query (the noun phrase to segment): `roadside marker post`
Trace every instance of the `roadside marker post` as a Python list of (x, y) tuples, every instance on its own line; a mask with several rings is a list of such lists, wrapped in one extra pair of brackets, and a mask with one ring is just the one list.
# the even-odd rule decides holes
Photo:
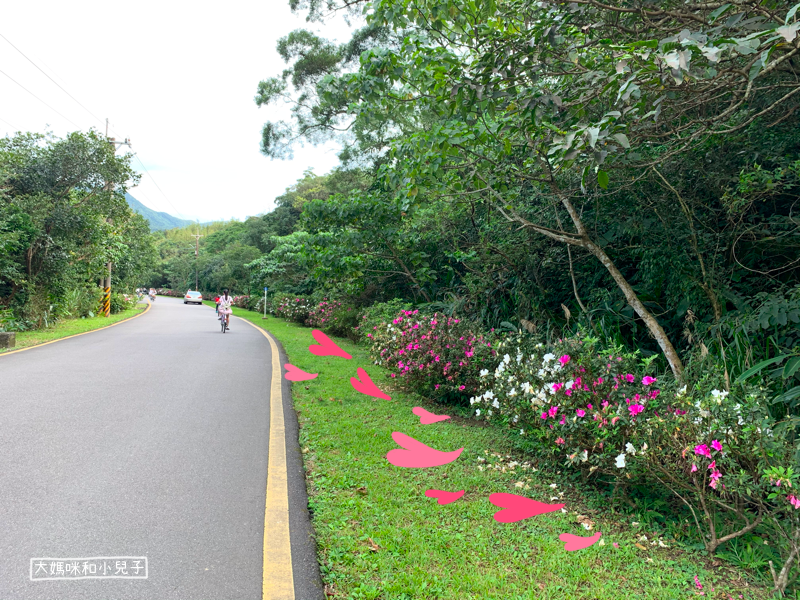
[(264, 314), (263, 319), (266, 319), (266, 307), (267, 307), (266, 303), (267, 299), (267, 295), (268, 287), (264, 287)]

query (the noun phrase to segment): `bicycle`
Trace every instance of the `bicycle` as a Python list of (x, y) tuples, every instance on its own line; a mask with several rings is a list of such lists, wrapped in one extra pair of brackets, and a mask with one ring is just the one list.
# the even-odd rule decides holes
[(226, 332), (228, 326), (227, 321), (227, 315), (222, 315), (221, 319), (221, 327), (222, 333)]

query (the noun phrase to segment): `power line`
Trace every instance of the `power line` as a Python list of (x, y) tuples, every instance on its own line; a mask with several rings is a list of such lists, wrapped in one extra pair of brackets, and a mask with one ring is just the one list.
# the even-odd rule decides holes
[(88, 109), (57, 82), (26, 55), (1, 33), (0, 36), (16, 50), (27, 60), (49, 79), (74, 101), (93, 117), (102, 123), (103, 121)]
[(19, 128), (9, 122), (4, 119), (0, 118), (0, 122), (1, 121), (5, 123), (13, 129), (17, 131), (19, 131)]
[(81, 129), (79, 125), (78, 125), (58, 111), (25, 87), (3, 71), (1, 69), (0, 72), (4, 75), (9, 79), (42, 103), (64, 119), (70, 123), (77, 128)]
[(147, 169), (144, 164), (135, 152), (134, 155), (139, 162), (145, 172), (150, 178), (158, 190), (159, 190), (166, 200), (176, 213), (177, 216), (183, 218), (185, 217), (171, 202), (165, 193), (161, 189), (158, 185), (155, 179), (152, 175)]

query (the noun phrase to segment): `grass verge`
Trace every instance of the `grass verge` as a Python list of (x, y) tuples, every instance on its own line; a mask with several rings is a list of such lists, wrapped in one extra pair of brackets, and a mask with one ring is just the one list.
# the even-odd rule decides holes
[[(525, 464), (525, 457), (515, 458), (507, 432), (456, 418), (424, 427), (410, 411), (416, 405), (438, 413), (456, 413), (392, 388), (392, 382), (379, 367), (373, 366), (365, 349), (337, 337), (336, 342), (354, 357), (350, 360), (310, 355), (311, 329), (237, 308), (233, 313), (269, 330), (282, 344), (292, 364), (319, 377), (292, 385), (293, 398), (301, 426), (301, 438), (321, 567), (328, 597), (371, 600), (465, 599), (498, 600), (558, 599), (615, 600), (622, 598), (669, 600), (701, 596), (728, 600), (769, 598), (766, 589), (748, 582), (741, 572), (665, 543), (621, 515), (586, 508), (579, 494)], [(458, 461), (433, 469), (404, 469), (388, 464), (385, 453), (397, 447), (390, 436), (398, 430), (440, 450), (465, 449)], [(522, 494), (543, 502), (565, 502), (567, 512), (549, 513), (511, 524), (500, 524), (491, 517), (498, 509), (487, 500), (494, 491)], [(358, 394), (349, 384), (358, 367), (364, 368), (379, 387), (393, 396), (390, 402)], [(558, 538), (562, 532), (585, 536), (602, 530), (604, 544), (568, 553)], [(465, 496), (443, 507), (423, 494), (428, 489), (466, 490)], [(581, 523), (593, 526), (588, 532)]]
[(70, 336), (102, 328), (127, 319), (141, 313), (147, 306), (139, 304), (134, 308), (107, 317), (101, 316), (79, 319), (71, 319), (58, 322), (54, 326), (43, 329), (23, 332), (18, 332), (15, 337), (16, 346), (8, 349), (0, 349), (0, 354), (34, 346)]

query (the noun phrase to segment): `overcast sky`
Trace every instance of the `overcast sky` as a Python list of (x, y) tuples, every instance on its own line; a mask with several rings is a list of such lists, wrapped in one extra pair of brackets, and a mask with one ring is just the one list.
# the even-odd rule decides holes
[[(150, 208), (185, 218), (208, 220), (242, 218), (272, 210), (274, 198), (295, 182), (308, 167), (323, 175), (338, 163), (334, 145), (298, 148), (292, 161), (270, 160), (259, 153), (260, 131), (264, 122), (286, 113), (286, 109), (258, 108), (253, 101), (259, 80), (281, 73), (285, 66), (275, 50), (277, 40), (296, 28), (310, 28), (343, 43), (351, 30), (342, 22), (326, 23), (324, 30), (289, 11), (288, 0), (236, 1), (208, 3), (143, 0), (126, 4), (104, 0), (4, 2), (0, 33), (89, 110), (85, 110), (0, 37), (0, 137), (18, 130), (38, 132), (49, 130), (60, 137), (73, 130), (95, 127), (104, 133), (106, 116), (116, 139), (127, 138), (152, 177), (143, 173), (141, 184), (129, 192)], [(133, 165), (142, 173), (142, 167), (134, 158)], [(20, 85), (52, 107), (43, 104)]]

